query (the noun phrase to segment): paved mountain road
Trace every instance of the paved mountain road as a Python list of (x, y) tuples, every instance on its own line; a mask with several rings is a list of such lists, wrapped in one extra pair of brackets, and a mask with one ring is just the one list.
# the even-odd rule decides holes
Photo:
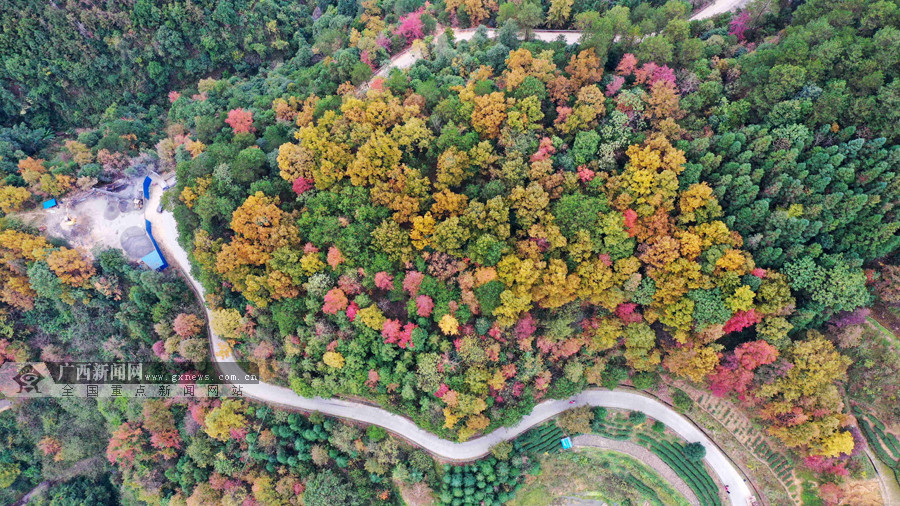
[(739, 8), (747, 4), (749, 0), (718, 0), (705, 7), (693, 15), (689, 20), (698, 20), (707, 19)]

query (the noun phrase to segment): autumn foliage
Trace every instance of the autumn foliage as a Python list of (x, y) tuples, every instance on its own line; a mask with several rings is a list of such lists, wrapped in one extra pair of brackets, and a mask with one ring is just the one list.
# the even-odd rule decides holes
[[(295, 138), (278, 148), (279, 175), (295, 190), (292, 203), (257, 191), (232, 213), (229, 234), (220, 240), (196, 242), (195, 257), (214, 258), (215, 274), (257, 308), (271, 308), (282, 332), (294, 389), (304, 395), (366, 386), (403, 403), (438, 391), (445, 428), (463, 440), (477, 433), (515, 399), (538, 400), (559, 389), (603, 384), (613, 360), (637, 372), (665, 371), (697, 381), (709, 381), (716, 395), (735, 394), (765, 411), (786, 394), (759, 379), (765, 374), (788, 378), (793, 355), (779, 345), (791, 327), (786, 318), (796, 305), (786, 278), (774, 269), (761, 270), (728, 223), (712, 185), (699, 181), (683, 150), (677, 121), (683, 117), (674, 69), (626, 54), (606, 87), (600, 58), (594, 49), (583, 49), (559, 66), (551, 52), (510, 51), (501, 72), (485, 66), (468, 69), (435, 107), (415, 92), (400, 98), (387, 85), (360, 95), (347, 91), (323, 114), (298, 115)], [(836, 406), (819, 406), (821, 438), (801, 442), (810, 451), (829, 452), (845, 443), (841, 425), (833, 423)], [(773, 433), (787, 441), (789, 429), (777, 410), (768, 415)], [(747, 334), (736, 349), (728, 352), (719, 340)], [(637, 122), (646, 127), (639, 137), (627, 125)], [(351, 380), (366, 377), (376, 369), (379, 382)], [(486, 7), (447, 4), (450, 9)], [(520, 94), (521, 87), (544, 91)]]
[(86, 259), (76, 250), (63, 248), (53, 252), (48, 256), (47, 261), (50, 268), (59, 278), (64, 283), (73, 286), (81, 286), (90, 278), (94, 275), (95, 271), (90, 262)]
[(203, 318), (193, 314), (180, 313), (173, 321), (173, 329), (176, 334), (181, 337), (184, 338), (192, 337), (198, 334), (205, 324)]
[(225, 122), (233, 129), (234, 133), (248, 133), (254, 131), (253, 124), (253, 115), (252, 111), (240, 108), (229, 111)]

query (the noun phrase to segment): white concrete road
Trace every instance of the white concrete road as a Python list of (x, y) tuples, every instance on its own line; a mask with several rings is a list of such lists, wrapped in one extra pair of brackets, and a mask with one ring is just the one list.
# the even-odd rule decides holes
[[(396, 68), (403, 69), (410, 68), (422, 55), (418, 49), (410, 47), (391, 58), (390, 62), (376, 71), (374, 77), (387, 77), (392, 69)], [(555, 41), (558, 36), (562, 35), (568, 44), (574, 44), (578, 42), (581, 36), (581, 31), (565, 30), (534, 30), (534, 39), (549, 42)], [(476, 32), (476, 28), (470, 28), (466, 29), (453, 29), (454, 36), (456, 40), (469, 40), (473, 38)], [(496, 29), (490, 28), (486, 30), (488, 38), (495, 37)], [(443, 32), (442, 27), (439, 34)]]
[[(575, 30), (533, 30), (533, 39), (548, 42), (553, 42), (561, 35), (568, 44), (574, 44), (579, 42), (582, 32)], [(473, 38), (477, 28), (469, 28), (467, 29), (454, 29), (454, 37), (458, 40), (469, 40)], [(496, 29), (490, 28), (486, 30), (488, 38), (493, 38), (496, 34)]]
[(707, 19), (739, 8), (747, 4), (749, 0), (717, 0), (692, 16), (689, 20), (698, 20)]

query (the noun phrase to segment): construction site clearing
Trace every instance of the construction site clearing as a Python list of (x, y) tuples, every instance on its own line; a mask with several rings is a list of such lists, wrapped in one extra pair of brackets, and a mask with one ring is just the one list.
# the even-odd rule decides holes
[[(156, 250), (146, 230), (142, 184), (144, 176), (118, 180), (110, 184), (70, 194), (52, 207), (21, 213), (16, 216), (25, 224), (37, 228), (47, 236), (62, 239), (73, 247), (94, 255), (108, 248), (118, 248), (123, 250), (129, 259), (137, 261)], [(161, 178), (152, 178), (168, 187)]]

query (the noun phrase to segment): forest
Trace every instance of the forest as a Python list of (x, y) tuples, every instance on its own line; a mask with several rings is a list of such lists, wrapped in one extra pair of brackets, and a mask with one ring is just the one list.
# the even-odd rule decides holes
[[(863, 450), (876, 434), (870, 417), (897, 433), (896, 336), (879, 321), (900, 321), (900, 214), (900, 4), (894, 0), (752, 0), (740, 10), (702, 21), (688, 19), (704, 4), (679, 1), (493, 0), (286, 2), (135, 2), (132, 6), (17, 0), (1, 7), (0, 134), (0, 362), (84, 360), (208, 361), (208, 330), (226, 339), (241, 359), (256, 364), (265, 382), (289, 387), (299, 395), (359, 399), (378, 404), (445, 438), (463, 442), (517, 422), (538, 403), (595, 388), (648, 390), (684, 383), (734, 402), (816, 482), (829, 505), (837, 482), (863, 474)], [(0, 497), (9, 503), (43, 481), (54, 481), (58, 505), (91, 489), (97, 501), (162, 504), (318, 504), (401, 503), (411, 489), (446, 504), (507, 502), (528, 474), (539, 475), (538, 458), (511, 445), (474, 464), (447, 467), (384, 430), (247, 402), (97, 400), (72, 403), (49, 399), (24, 403), (0, 416), (6, 448), (0, 454)], [(100, 184), (153, 172), (176, 174), (176, 185), (162, 197), (207, 298), (199, 302), (177, 272), (151, 273), (129, 263), (119, 250), (81, 252), (24, 225), (15, 216), (47, 198), (65, 198)], [(534, 39), (537, 29), (580, 30), (579, 44)], [(421, 55), (410, 67), (375, 73), (406, 49)], [(100, 462), (91, 474), (66, 471)], [(200, 303), (213, 310), (208, 325)]]

